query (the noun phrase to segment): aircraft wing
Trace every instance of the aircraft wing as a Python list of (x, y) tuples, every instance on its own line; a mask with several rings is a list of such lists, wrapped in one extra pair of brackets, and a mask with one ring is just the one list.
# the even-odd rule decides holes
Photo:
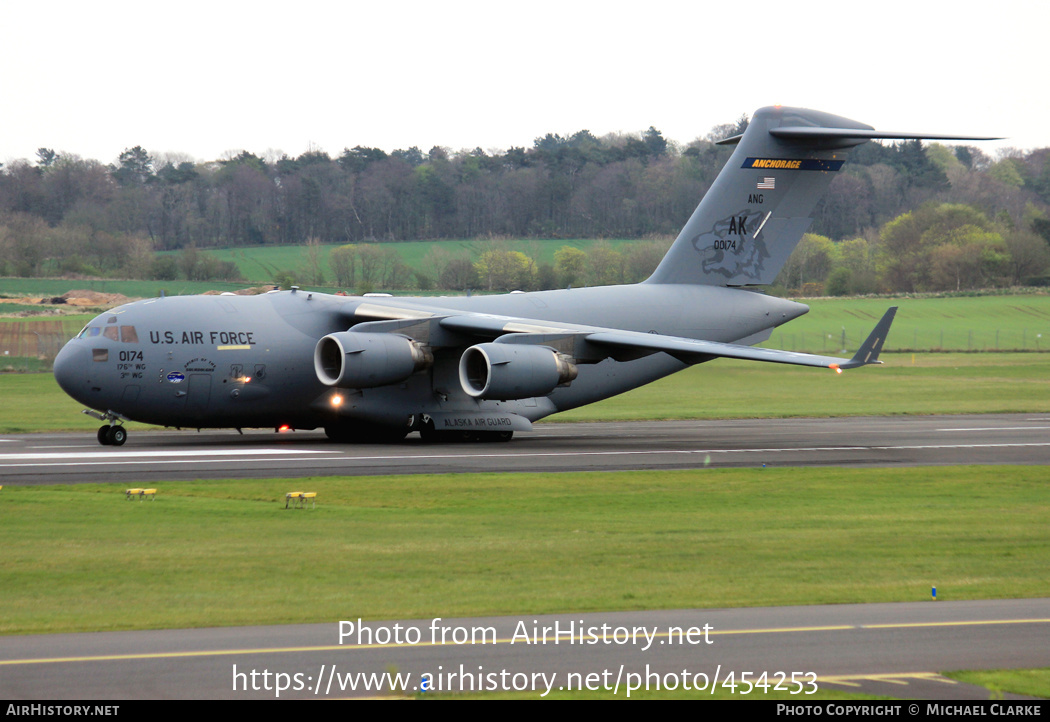
[[(497, 343), (548, 345), (557, 346), (559, 341), (571, 340), (576, 351), (572, 355), (593, 358), (615, 357), (618, 351), (628, 350), (642, 353), (665, 352), (687, 363), (694, 363), (714, 357), (720, 357), (817, 367), (830, 368), (838, 371), (881, 362), (878, 358), (898, 307), (890, 307), (852, 358), (839, 358), (671, 336), (622, 330), (582, 327), (577, 325), (482, 314), (452, 315), (436, 319), (444, 329), (458, 333), (494, 337)], [(581, 353), (581, 346), (587, 349)]]

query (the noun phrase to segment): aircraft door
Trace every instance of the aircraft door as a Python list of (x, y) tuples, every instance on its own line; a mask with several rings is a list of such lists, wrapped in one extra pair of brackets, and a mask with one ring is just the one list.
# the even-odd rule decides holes
[(212, 376), (209, 374), (190, 374), (188, 381), (186, 407), (187, 413), (193, 416), (202, 416), (206, 413), (210, 399), (211, 383)]

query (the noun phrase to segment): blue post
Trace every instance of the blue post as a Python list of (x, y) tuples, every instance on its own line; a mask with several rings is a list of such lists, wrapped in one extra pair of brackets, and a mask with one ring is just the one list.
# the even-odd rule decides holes
[(932, 601), (936, 601), (937, 594), (935, 585), (932, 588)]

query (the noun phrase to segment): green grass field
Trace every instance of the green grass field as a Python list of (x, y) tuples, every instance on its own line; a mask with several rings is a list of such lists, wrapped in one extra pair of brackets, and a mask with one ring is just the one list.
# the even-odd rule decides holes
[[(513, 239), (505, 240), (471, 239), (465, 240), (431, 241), (406, 241), (385, 243), (380, 245), (396, 250), (406, 264), (415, 270), (428, 272), (426, 257), (433, 250), (439, 248), (457, 256), (467, 255), (475, 261), (486, 251), (497, 247), (520, 251), (531, 257), (537, 264), (548, 263), (554, 265), (554, 253), (565, 245), (586, 250), (597, 241), (590, 239)], [(254, 283), (269, 283), (277, 271), (292, 270), (305, 265), (306, 251), (305, 246), (264, 246), (209, 250), (221, 260), (233, 261), (237, 264), (245, 278)], [(338, 245), (321, 246), (322, 269), (330, 284), (334, 281), (328, 261), (329, 252)], [(630, 241), (616, 239), (604, 241), (616, 248)]]
[[(137, 297), (154, 297), (162, 290), (169, 295), (202, 293), (208, 290), (231, 291), (248, 286), (270, 284), (279, 271), (293, 271), (306, 265), (306, 250), (304, 246), (257, 246), (222, 249), (204, 249), (206, 253), (237, 264), (245, 281), (241, 283), (178, 281), (148, 281), (115, 279), (97, 280), (80, 280), (35, 278), (27, 279), (0, 277), (0, 294), (10, 296), (37, 295), (60, 295), (72, 289), (86, 289)], [(392, 242), (381, 245), (395, 250), (406, 264), (415, 270), (428, 273), (427, 256), (433, 249), (441, 249), (458, 257), (465, 254), (475, 261), (487, 250), (498, 248), (523, 251), (538, 263), (554, 263), (554, 253), (564, 246), (586, 249), (598, 241), (591, 239), (524, 239), (504, 240), (473, 239), (469, 240)], [(337, 245), (321, 246), (320, 261), (327, 284), (310, 290), (332, 290), (336, 287), (329, 263), (329, 254)], [(632, 241), (614, 239), (603, 241), (616, 248)], [(396, 292), (400, 295), (413, 292)]]
[(993, 699), (1004, 693), (1016, 694), (1044, 698), (1050, 698), (1050, 667), (1040, 669), (1018, 670), (978, 671), (955, 672), (946, 674), (949, 678), (965, 683), (984, 686), (994, 694)]
[[(111, 629), (315, 622), (358, 617), (374, 619), (666, 608), (905, 601), (927, 600), (934, 584), (941, 599), (1050, 596), (1050, 526), (1050, 491), (1042, 468), (941, 467), (904, 469), (776, 469), (504, 475), (490, 474), (161, 483), (156, 501), (125, 501), (119, 484), (5, 488), (0, 491), (0, 634)], [(319, 492), (317, 509), (284, 510), (284, 493), (294, 488)]]
[[(109, 280), (33, 278), (22, 278), (0, 277), (0, 294), (10, 297), (29, 296), (59, 296), (71, 290), (89, 290), (107, 293), (118, 293), (135, 298), (158, 297), (162, 291), (167, 295), (178, 295), (199, 294), (209, 290), (234, 291), (255, 284), (245, 283), (230, 283), (214, 281), (201, 282), (180, 280), (172, 281), (154, 281), (117, 279)], [(4, 310), (0, 305), (0, 313)]]
[(802, 300), (812, 309), (809, 313), (774, 331), (765, 346), (792, 350), (836, 354), (841, 349), (844, 329), (847, 349), (856, 349), (889, 306), (900, 306), (885, 346), (886, 350), (943, 350), (974, 351), (1013, 350), (1050, 351), (1050, 294), (1013, 295), (931, 298), (888, 298), (820, 299)]

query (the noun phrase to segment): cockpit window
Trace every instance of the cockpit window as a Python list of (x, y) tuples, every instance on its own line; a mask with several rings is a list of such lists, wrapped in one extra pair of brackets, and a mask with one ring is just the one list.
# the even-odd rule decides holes
[(125, 343), (140, 343), (135, 326), (128, 325), (120, 326), (107, 326), (104, 328), (88, 325), (78, 334), (77, 338), (91, 338), (98, 337), (100, 334), (106, 338)]

